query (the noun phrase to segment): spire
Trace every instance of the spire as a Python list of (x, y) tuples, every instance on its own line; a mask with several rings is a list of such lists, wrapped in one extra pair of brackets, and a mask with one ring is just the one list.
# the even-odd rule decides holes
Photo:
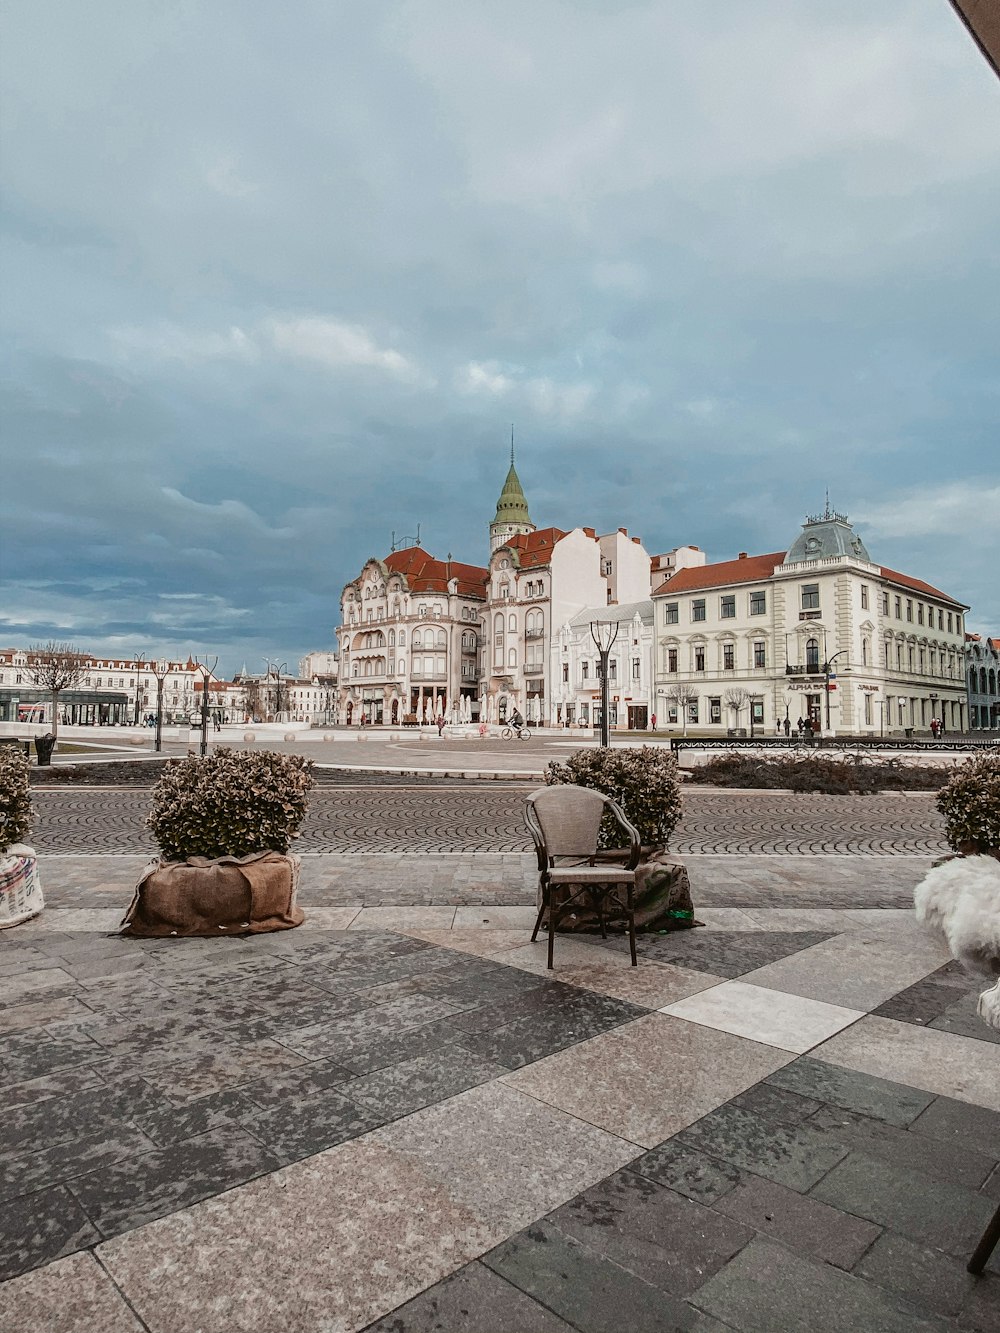
[(531, 520), (522, 486), (514, 466), (514, 446), (512, 425), (511, 446), (511, 463), (497, 504), (495, 517), (490, 526), (490, 550), (494, 550), (513, 534), (533, 532), (535, 528)]

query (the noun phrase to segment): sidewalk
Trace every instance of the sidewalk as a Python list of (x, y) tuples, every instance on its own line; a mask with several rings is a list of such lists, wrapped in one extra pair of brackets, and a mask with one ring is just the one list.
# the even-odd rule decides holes
[(528, 939), (534, 911), (530, 856), (306, 857), (302, 896), (309, 920), (300, 930), (250, 939), (129, 941), (105, 933), (121, 913), (142, 857), (46, 857), (47, 911), (37, 922), (0, 934), (0, 1215), (0, 1333), (150, 1333), (370, 1330), (380, 1333), (595, 1333), (687, 1329), (698, 1332), (994, 1330), (1000, 1327), (1000, 1254), (978, 1281), (963, 1266), (1000, 1197), (1000, 1040), (974, 1016), (975, 984), (915, 922), (907, 903), (927, 861), (916, 857), (687, 857), (701, 929), (642, 938), (636, 970), (618, 940), (559, 937), (554, 973)]

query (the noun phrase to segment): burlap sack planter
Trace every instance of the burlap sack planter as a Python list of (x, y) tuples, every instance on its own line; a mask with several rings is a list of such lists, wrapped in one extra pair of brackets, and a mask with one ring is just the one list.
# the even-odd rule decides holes
[(154, 860), (145, 868), (136, 886), (135, 894), (120, 927), (121, 934), (142, 937), (202, 937), (264, 933), (294, 928), (304, 921), (304, 912), (295, 904), (302, 860), (297, 855), (264, 851), (241, 857), (205, 858), (196, 856), (183, 861)]
[[(695, 919), (688, 875), (685, 865), (672, 859), (663, 846), (644, 846), (635, 873), (634, 909), (636, 933), (656, 933), (686, 929), (704, 925)], [(600, 920), (597, 911), (588, 910), (585, 898), (577, 899), (579, 906), (557, 918), (556, 932), (600, 932)], [(624, 862), (628, 855), (627, 849), (613, 849), (597, 853), (596, 862)], [(626, 930), (625, 919), (609, 917), (606, 924), (610, 934)], [(553, 886), (553, 895), (567, 896), (570, 890)], [(540, 888), (536, 897), (536, 906), (541, 907)], [(541, 924), (547, 929), (546, 913)]]
[(10, 846), (0, 852), (0, 929), (16, 926), (32, 919), (41, 913), (44, 903), (36, 855), (32, 847), (18, 843)]

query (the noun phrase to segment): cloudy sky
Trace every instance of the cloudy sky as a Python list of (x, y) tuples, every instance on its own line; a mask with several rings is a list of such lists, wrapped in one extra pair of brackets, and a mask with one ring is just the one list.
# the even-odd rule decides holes
[(786, 547), (826, 495), (856, 522), (875, 560), (925, 579), (972, 605), (969, 626), (1000, 635), (998, 420), (1000, 416), (1000, 86), (945, 0), (717, 0), (295, 0), (7, 0), (2, 21), (3, 321), (0, 648), (56, 636), (96, 651), (218, 653), (225, 670), (332, 645), (340, 590), (364, 560), (417, 528), (430, 551), (480, 564), (515, 422), (519, 469), (537, 525), (627, 527), (653, 552), (692, 542), (716, 559)]

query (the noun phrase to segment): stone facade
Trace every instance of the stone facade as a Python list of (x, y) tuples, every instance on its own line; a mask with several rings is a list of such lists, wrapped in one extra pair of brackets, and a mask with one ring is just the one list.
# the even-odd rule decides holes
[(1000, 636), (982, 638), (974, 634), (966, 634), (966, 661), (970, 730), (1000, 731)]
[(731, 728), (775, 732), (807, 720), (815, 731), (833, 734), (886, 735), (929, 731), (932, 718), (941, 719), (946, 730), (964, 731), (967, 717), (964, 654), (964, 613), (968, 607), (924, 582), (875, 564), (845, 516), (827, 512), (808, 520), (789, 550), (680, 570), (654, 593), (656, 633), (656, 711), (663, 721), (723, 735)]

